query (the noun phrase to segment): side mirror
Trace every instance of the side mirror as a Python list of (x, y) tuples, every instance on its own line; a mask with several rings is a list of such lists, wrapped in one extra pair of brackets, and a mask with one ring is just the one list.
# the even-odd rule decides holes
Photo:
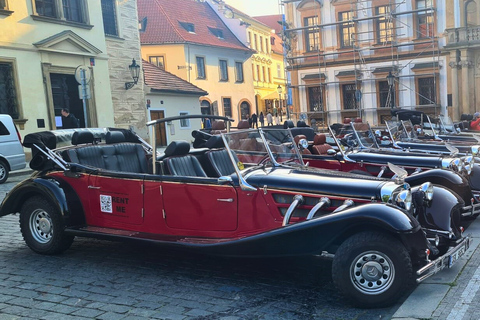
[(222, 176), (217, 179), (218, 184), (223, 185), (228, 183), (232, 183), (233, 181), (231, 177), (229, 176)]
[(337, 152), (333, 149), (328, 149), (327, 151), (327, 155), (332, 155), (330, 156), (336, 155)]

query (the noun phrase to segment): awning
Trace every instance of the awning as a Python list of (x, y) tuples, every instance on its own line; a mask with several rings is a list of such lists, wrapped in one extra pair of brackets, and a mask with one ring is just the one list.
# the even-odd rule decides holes
[(263, 100), (277, 100), (279, 99), (279, 95), (277, 91), (270, 93), (263, 97), (260, 98)]

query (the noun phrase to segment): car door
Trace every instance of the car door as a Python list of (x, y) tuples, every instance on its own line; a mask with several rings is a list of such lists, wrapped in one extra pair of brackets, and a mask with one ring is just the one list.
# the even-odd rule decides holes
[(144, 199), (143, 195), (144, 179), (144, 175), (140, 174), (106, 173), (102, 174), (90, 174), (89, 179), (88, 187), (90, 210), (90, 215), (92, 219), (91, 224), (106, 227), (124, 227), (134, 225), (139, 225), (143, 223), (144, 216), (143, 203)]
[(237, 229), (238, 214), (237, 193), (236, 189), (230, 184), (219, 184), (217, 178), (179, 177), (166, 177), (162, 182), (162, 190), (166, 224), (169, 228), (189, 230), (208, 231), (231, 231)]

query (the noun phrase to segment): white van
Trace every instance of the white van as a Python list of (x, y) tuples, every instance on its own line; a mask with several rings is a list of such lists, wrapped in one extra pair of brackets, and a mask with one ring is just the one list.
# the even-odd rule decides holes
[(10, 115), (0, 114), (0, 184), (4, 183), (7, 179), (10, 171), (19, 170), (26, 167), (25, 155), (21, 141), (20, 135)]

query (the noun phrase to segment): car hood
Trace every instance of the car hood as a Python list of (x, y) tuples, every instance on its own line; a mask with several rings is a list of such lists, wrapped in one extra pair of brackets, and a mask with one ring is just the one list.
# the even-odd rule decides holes
[(368, 150), (362, 150), (351, 152), (347, 154), (348, 158), (357, 162), (378, 163), (385, 164), (388, 162), (398, 165), (405, 166), (437, 168), (442, 168), (442, 157), (436, 156), (431, 156), (427, 154), (409, 152), (391, 151), (375, 150), (372, 149)]
[(254, 187), (260, 188), (264, 187), (282, 189), (286, 190), (321, 194), (370, 199), (373, 197), (380, 200), (381, 189), (386, 183), (394, 183), (387, 180), (374, 177), (321, 169), (305, 167), (301, 168), (269, 168), (265, 170), (257, 170), (247, 175), (247, 182)]

